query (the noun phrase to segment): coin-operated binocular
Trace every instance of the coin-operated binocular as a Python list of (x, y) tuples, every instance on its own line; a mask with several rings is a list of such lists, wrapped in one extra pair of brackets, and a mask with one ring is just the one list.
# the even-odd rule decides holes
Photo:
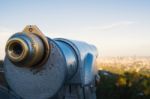
[(4, 70), (5, 78), (9, 86), (9, 90), (15, 94), (17, 98), (26, 99), (96, 99), (95, 90), (95, 84), (98, 79), (97, 75), (97, 71), (95, 61), (97, 57), (97, 51), (95, 46), (82, 42), (59, 38), (53, 39), (44, 36), (44, 34), (34, 25), (29, 25), (21, 32), (15, 34), (11, 36), (7, 42), (5, 50), (6, 52), (6, 56), (4, 62)]

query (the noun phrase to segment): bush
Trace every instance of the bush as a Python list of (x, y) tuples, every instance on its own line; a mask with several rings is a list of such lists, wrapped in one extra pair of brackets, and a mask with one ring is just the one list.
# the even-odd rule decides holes
[(150, 99), (150, 78), (146, 76), (138, 74), (139, 73), (134, 72), (132, 73), (126, 72), (122, 75), (111, 73), (107, 71), (101, 71), (103, 70), (99, 71), (99, 74), (101, 78), (101, 82), (99, 84), (97, 88), (97, 99)]

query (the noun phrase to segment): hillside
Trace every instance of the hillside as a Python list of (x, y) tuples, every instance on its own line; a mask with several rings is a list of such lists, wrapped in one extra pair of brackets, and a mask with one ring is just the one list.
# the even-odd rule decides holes
[(150, 57), (107, 57), (105, 58), (99, 58), (97, 61), (97, 65), (99, 70), (104, 70), (109, 71), (113, 73), (122, 74), (126, 72), (131, 72), (129, 73), (135, 72), (142, 75), (149, 76), (150, 76)]
[(108, 57), (106, 58), (101, 58), (97, 60), (97, 65), (100, 71), (99, 72), (100, 78), (101, 76), (101, 81), (97, 89), (97, 95), (98, 99), (138, 99), (150, 99), (150, 57)]

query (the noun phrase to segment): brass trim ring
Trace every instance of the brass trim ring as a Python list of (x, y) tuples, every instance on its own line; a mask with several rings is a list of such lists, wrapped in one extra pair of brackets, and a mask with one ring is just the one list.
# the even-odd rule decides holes
[[(19, 62), (26, 58), (27, 54), (28, 56), (28, 51), (29, 51), (28, 47), (25, 42), (21, 39), (17, 38), (12, 38), (14, 39), (10, 39), (7, 43), (6, 45), (7, 45), (6, 49), (6, 53), (9, 58), (13, 61), (15, 62)], [(16, 49), (17, 49), (21, 52), (18, 53), (17, 51), (16, 53), (15, 47), (19, 47), (17, 48)]]

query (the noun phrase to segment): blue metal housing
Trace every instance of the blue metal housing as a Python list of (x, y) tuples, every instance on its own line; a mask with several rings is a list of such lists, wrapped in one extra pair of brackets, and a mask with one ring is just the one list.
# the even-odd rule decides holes
[[(95, 76), (97, 75), (97, 71), (95, 66), (95, 61), (98, 54), (95, 46), (88, 44), (84, 42), (77, 41), (59, 38), (55, 39), (52, 39), (48, 38), (49, 44), (51, 47), (51, 52), (48, 59), (44, 65), (40, 68), (40, 71), (36, 72), (36, 69), (26, 68), (22, 66), (18, 66), (9, 60), (7, 56), (5, 57), (4, 64), (5, 77), (11, 90), (16, 93), (19, 97), (27, 99), (45, 99), (54, 97), (59, 95), (61, 90), (63, 94), (62, 96), (69, 93), (68, 91), (63, 91), (66, 88), (72, 88), (69, 90), (76, 91), (74, 90), (78, 91), (72, 95), (74, 95), (74, 94), (78, 96), (78, 92), (81, 92), (81, 95), (78, 97), (73, 99), (84, 99), (79, 97), (84, 97), (83, 93), (84, 95), (87, 91), (87, 93), (92, 93), (87, 97), (93, 97), (93, 94), (95, 97), (95, 92), (91, 92), (91, 86), (95, 86)], [(64, 98), (67, 99), (71, 99), (73, 98)], [(87, 98), (90, 99), (95, 99), (93, 98)]]
[[(63, 52), (66, 57), (65, 57), (68, 62), (67, 68), (68, 66), (68, 71), (72, 71), (70, 72), (74, 73), (74, 77), (73, 75), (69, 82), (69, 83), (74, 84), (81, 84), (82, 86), (89, 85), (90, 85), (95, 78), (95, 76), (97, 73), (97, 71), (95, 65), (95, 61), (98, 54), (96, 47), (92, 45), (86, 44), (88, 43), (73, 40), (69, 40), (61, 38), (56, 38), (58, 39), (54, 39), (55, 41), (59, 46)], [(67, 45), (70, 50), (74, 51), (74, 54), (73, 52), (72, 57), (75, 57), (74, 60), (76, 57), (76, 62), (72, 62), (70, 65), (70, 59), (74, 59), (69, 57), (67, 56), (71, 56), (70, 55), (69, 51), (64, 51), (66, 46)]]

